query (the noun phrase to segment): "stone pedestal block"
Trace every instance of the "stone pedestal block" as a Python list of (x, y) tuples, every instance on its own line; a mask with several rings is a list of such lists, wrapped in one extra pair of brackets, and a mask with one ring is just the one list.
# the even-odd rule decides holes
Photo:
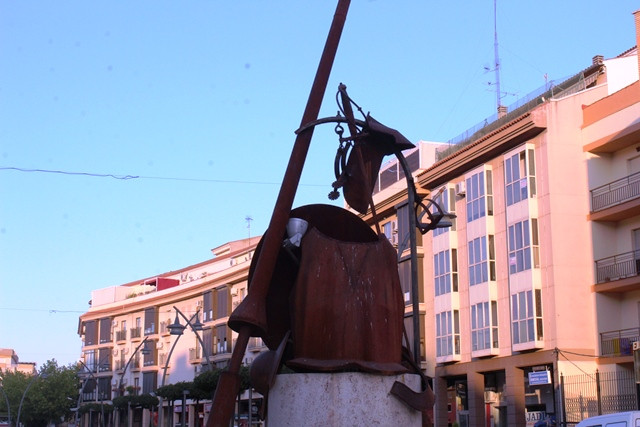
[(395, 381), (402, 382), (415, 391), (420, 391), (420, 376), (412, 374), (385, 376), (354, 372), (336, 373), (281, 374), (277, 376), (274, 386), (269, 392), (268, 403), (267, 426), (335, 426), (421, 426), (421, 413), (412, 409), (389, 393)]

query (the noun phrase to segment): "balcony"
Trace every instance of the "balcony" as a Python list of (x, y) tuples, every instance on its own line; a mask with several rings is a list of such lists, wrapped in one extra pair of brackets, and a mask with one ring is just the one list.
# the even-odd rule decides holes
[(620, 330), (604, 332), (600, 334), (601, 352), (601, 356), (605, 357), (620, 356), (630, 356), (633, 354), (632, 347), (633, 342), (640, 341), (640, 328), (629, 328)]
[(597, 292), (617, 292), (619, 293), (631, 291), (640, 288), (640, 251), (631, 251), (625, 253), (619, 254), (596, 261), (596, 284), (594, 290)]
[(201, 361), (202, 357), (200, 348), (196, 348), (189, 348), (189, 363), (193, 364), (198, 363)]
[(262, 339), (259, 337), (252, 337), (249, 339), (248, 346), (248, 350), (254, 352), (258, 352), (265, 348), (266, 348), (266, 346)]
[(134, 327), (136, 328), (132, 328), (130, 331), (131, 340), (140, 340), (141, 336), (141, 327)]
[(116, 331), (116, 341), (119, 342), (126, 341), (127, 337), (127, 331), (125, 328), (124, 330), (120, 330)]
[(594, 221), (618, 221), (635, 216), (640, 215), (640, 173), (636, 173), (626, 177), (597, 188), (591, 190), (591, 210), (590, 219)]

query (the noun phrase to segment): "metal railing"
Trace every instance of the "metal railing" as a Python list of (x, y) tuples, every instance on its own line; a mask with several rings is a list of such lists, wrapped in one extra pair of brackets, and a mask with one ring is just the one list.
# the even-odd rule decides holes
[(632, 355), (632, 344), (636, 341), (640, 341), (640, 328), (630, 328), (600, 333), (601, 353), (602, 356), (623, 356)]
[(636, 250), (616, 255), (595, 261), (596, 265), (596, 277), (597, 283), (603, 283), (624, 278), (636, 276), (640, 275), (640, 250)]
[(639, 172), (591, 190), (591, 211), (596, 212), (640, 197), (640, 172)]

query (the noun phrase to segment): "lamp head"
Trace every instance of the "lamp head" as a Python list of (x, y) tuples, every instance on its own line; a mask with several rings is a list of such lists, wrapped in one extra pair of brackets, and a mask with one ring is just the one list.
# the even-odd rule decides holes
[(168, 329), (171, 335), (182, 335), (185, 328), (185, 326), (181, 324), (180, 324), (177, 312), (176, 315), (175, 322), (167, 326)]

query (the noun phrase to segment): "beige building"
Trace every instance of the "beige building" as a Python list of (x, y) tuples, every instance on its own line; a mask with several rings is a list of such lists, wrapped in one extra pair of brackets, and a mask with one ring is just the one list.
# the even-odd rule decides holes
[[(93, 291), (89, 310), (80, 317), (78, 332), (82, 340), (82, 362), (85, 382), (81, 402), (109, 402), (115, 397), (124, 393), (147, 394), (155, 391), (158, 387), (184, 381), (192, 381), (208, 362), (214, 367), (225, 367), (230, 357), (236, 335), (227, 326), (228, 315), (247, 293), (247, 277), (251, 260), (259, 238), (255, 237), (228, 243), (212, 250), (214, 257), (207, 261), (154, 277)], [(198, 418), (201, 426), (211, 406), (187, 399), (187, 418), (192, 426)], [(182, 335), (171, 335), (168, 327), (177, 320), (185, 327), (187, 323), (184, 316), (192, 323), (199, 321), (204, 325), (198, 337), (190, 327), (185, 328)], [(250, 364), (254, 356), (265, 347), (260, 339), (252, 337), (247, 350), (245, 363)], [(182, 411), (171, 413), (165, 401), (161, 419), (166, 426), (172, 416), (177, 423)], [(149, 410), (133, 409), (129, 416), (149, 422)]]
[[(640, 314), (640, 261), (640, 177), (640, 88), (638, 81), (638, 57), (636, 47), (613, 59), (593, 58), (592, 64), (566, 81), (534, 92), (523, 102), (467, 133), (448, 148), (423, 143), (407, 156), (419, 192), (457, 216), (451, 228), (437, 229), (419, 238), (420, 306), (423, 366), (434, 379), (436, 425), (525, 426), (551, 415), (559, 421), (578, 421), (587, 415), (638, 408), (630, 346), (637, 339)], [(382, 167), (374, 200), (385, 234), (401, 247), (408, 233), (406, 184), (396, 160)], [(412, 314), (407, 251), (400, 257), (399, 268), (405, 294), (407, 326)], [(581, 377), (589, 379), (590, 385), (577, 384)], [(595, 380), (603, 393), (598, 401)], [(437, 152), (432, 165), (428, 154)]]
[(17, 353), (12, 349), (4, 348), (0, 348), (0, 370), (5, 372), (10, 371), (16, 372), (17, 371), (22, 372), (26, 374), (36, 374), (36, 364), (33, 362), (20, 362)]

